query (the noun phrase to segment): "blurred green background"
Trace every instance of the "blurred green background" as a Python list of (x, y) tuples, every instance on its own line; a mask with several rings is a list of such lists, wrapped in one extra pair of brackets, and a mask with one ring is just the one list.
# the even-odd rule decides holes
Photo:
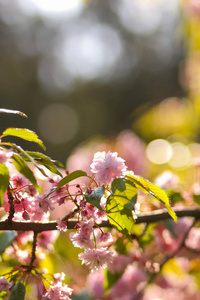
[[(180, 70), (187, 52), (185, 44), (185, 29), (183, 25), (183, 15), (179, 0), (133, 0), (109, 0), (105, 1), (99, 0), (86, 1), (78, 0), (0, 0), (0, 103), (2, 108), (16, 109), (24, 112), (28, 115), (28, 119), (1, 114), (0, 125), (1, 132), (7, 127), (25, 127), (35, 131), (45, 143), (48, 155), (65, 163), (67, 157), (77, 145), (96, 135), (105, 136), (109, 138), (118, 134), (121, 130), (130, 128), (148, 142), (153, 138), (166, 137), (172, 134), (170, 130), (162, 132), (151, 129), (152, 121), (151, 117), (146, 118), (146, 112), (165, 99), (171, 97), (183, 98), (187, 94), (180, 79)], [(154, 127), (162, 127), (157, 119), (159, 125), (154, 123)], [(30, 147), (27, 142), (26, 148)]]

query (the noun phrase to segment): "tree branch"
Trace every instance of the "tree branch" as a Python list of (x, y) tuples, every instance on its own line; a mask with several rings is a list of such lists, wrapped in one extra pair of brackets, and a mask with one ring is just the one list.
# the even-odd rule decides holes
[(32, 247), (32, 251), (31, 260), (28, 268), (30, 272), (33, 266), (33, 264), (36, 258), (36, 254), (37, 240), (37, 236), (38, 232), (36, 231), (34, 231), (33, 240)]
[(6, 221), (9, 225), (10, 224), (12, 223), (12, 220), (14, 216), (15, 211), (14, 208), (14, 204), (13, 202), (14, 198), (10, 190), (10, 189), (9, 185), (7, 189), (8, 202), (10, 206), (9, 213), (8, 217)]
[[(0, 230), (5, 231), (5, 230), (24, 231), (37, 231), (38, 233), (44, 231), (48, 231), (57, 230), (57, 222), (53, 221), (47, 222), (49, 223), (33, 222), (25, 222), (13, 221), (10, 224), (7, 220), (5, 221), (0, 222)], [(171, 217), (167, 211), (168, 210), (162, 209), (164, 210), (158, 210), (145, 213), (141, 213), (135, 221), (136, 224), (145, 223), (150, 224), (169, 219), (171, 219)], [(181, 209), (174, 209), (175, 212), (178, 218), (187, 217), (193, 217), (197, 220), (199, 219), (200, 221), (200, 209), (194, 208), (183, 208)], [(68, 221), (67, 224), (68, 229), (70, 229), (74, 228), (77, 222), (78, 221), (74, 220), (72, 221)], [(110, 221), (104, 221), (98, 226), (103, 227), (114, 227), (108, 222)]]

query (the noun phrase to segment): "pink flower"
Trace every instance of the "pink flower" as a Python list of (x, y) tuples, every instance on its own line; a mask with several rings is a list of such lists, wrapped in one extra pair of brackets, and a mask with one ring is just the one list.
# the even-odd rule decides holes
[(38, 241), (38, 246), (43, 248), (50, 249), (51, 249), (53, 244), (54, 244), (56, 239), (58, 238), (59, 234), (59, 232), (57, 231), (45, 231), (41, 232), (38, 236), (37, 243)]
[(72, 291), (73, 290), (66, 285), (67, 284), (61, 284), (63, 283), (59, 282), (55, 284), (52, 284), (49, 289), (44, 295), (42, 298), (42, 300), (47, 300), (49, 299), (54, 300), (70, 300), (69, 295), (71, 295)]
[(98, 246), (99, 247), (104, 247), (108, 246), (108, 245), (113, 243), (113, 238), (110, 232), (104, 232), (98, 229), (95, 230), (95, 235), (96, 243)]
[(0, 290), (3, 291), (4, 291), (8, 293), (11, 288), (13, 284), (12, 280), (11, 282), (8, 282), (8, 281), (5, 277), (1, 276), (0, 279)]
[(65, 274), (63, 272), (59, 273), (53, 274), (54, 282), (56, 285), (58, 282), (62, 282), (65, 278)]
[(0, 163), (3, 164), (4, 164), (10, 161), (11, 156), (12, 158), (13, 153), (12, 151), (3, 149), (0, 149)]
[(52, 207), (52, 203), (51, 203), (50, 199), (49, 199), (44, 195), (39, 195), (36, 200), (36, 205), (38, 206), (37, 209), (39, 213), (46, 213), (50, 210), (54, 210), (56, 208)]
[(99, 269), (100, 268), (106, 268), (108, 263), (112, 263), (113, 258), (112, 253), (111, 251), (107, 250), (107, 248), (102, 248), (104, 247), (97, 249), (89, 249), (87, 250), (83, 253), (81, 253), (78, 255), (80, 260), (82, 260), (82, 264), (86, 264), (91, 270), (92, 272)]
[(13, 187), (14, 188), (18, 189), (19, 188), (24, 187), (28, 185), (28, 181), (24, 176), (16, 175), (12, 175), (11, 179)]
[(113, 256), (113, 261), (111, 265), (110, 263), (108, 267), (109, 271), (113, 274), (118, 273), (123, 273), (128, 264), (130, 264), (132, 259), (131, 258), (130, 256), (119, 254), (115, 252)]
[(131, 264), (133, 265), (128, 265), (125, 271), (121, 277), (119, 279), (112, 287), (110, 291), (109, 295), (111, 299), (126, 299), (130, 300), (134, 298), (137, 294), (139, 287), (144, 283), (146, 279), (146, 275), (144, 271), (139, 268), (135, 265)]
[(58, 230), (59, 229), (61, 231), (62, 231), (66, 232), (67, 230), (67, 226), (66, 221), (61, 221), (59, 217), (56, 221), (58, 225), (56, 226)]
[(110, 183), (112, 179), (116, 178), (114, 177), (122, 176), (125, 172), (127, 168), (125, 164), (125, 160), (119, 157), (117, 157), (118, 153), (116, 152), (111, 152), (105, 153), (105, 151), (103, 152), (99, 152), (95, 153), (92, 164), (90, 165), (92, 174), (93, 173), (95, 173), (96, 179), (101, 183), (106, 185)]
[(87, 289), (93, 298), (91, 299), (103, 299), (103, 296), (105, 291), (104, 282), (105, 278), (104, 277), (104, 273), (103, 269), (101, 269), (97, 271), (92, 273), (90, 272), (87, 278)]
[(94, 224), (92, 220), (91, 222), (90, 220), (86, 222), (79, 222), (79, 228), (77, 232), (71, 232), (69, 236), (72, 241), (73, 245), (76, 247), (84, 248), (85, 249), (94, 247), (94, 243), (90, 238), (92, 231), (93, 233), (93, 228)]
[(198, 251), (200, 250), (200, 229), (198, 228), (193, 227), (190, 231), (188, 236), (186, 240), (186, 246), (187, 246), (192, 249), (194, 249)]
[(69, 236), (74, 246), (77, 247), (86, 249), (90, 248), (94, 248), (94, 243), (90, 238), (90, 236), (86, 236), (83, 234), (72, 232), (69, 235)]

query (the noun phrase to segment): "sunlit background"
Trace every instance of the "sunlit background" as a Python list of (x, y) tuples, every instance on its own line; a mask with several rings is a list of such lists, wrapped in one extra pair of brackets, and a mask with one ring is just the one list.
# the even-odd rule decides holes
[[(44, 142), (47, 149), (46, 154), (53, 158), (61, 161), (69, 172), (80, 169), (90, 173), (90, 166), (94, 153), (98, 151), (117, 151), (120, 157), (124, 158), (129, 169), (157, 184), (167, 192), (172, 206), (178, 208), (184, 205), (189, 208), (200, 203), (200, 55), (200, 0), (29, 0), (0, 0), (0, 103), (2, 108), (21, 110), (28, 115), (28, 119), (13, 115), (0, 114), (0, 131), (8, 127), (24, 127), (34, 130)], [(66, 240), (68, 233), (62, 233), (54, 245), (55, 252), (42, 261), (41, 267), (48, 268), (51, 273), (65, 270), (69, 280), (73, 279), (75, 293), (94, 282), (90, 278), (86, 284), (87, 270), (81, 267), (77, 258), (79, 250), (72, 248), (72, 244)], [(185, 286), (192, 290), (196, 285), (190, 280), (192, 275), (199, 290), (199, 259), (183, 262), (182, 270), (175, 259), (170, 259), (167, 269), (163, 268), (162, 273), (168, 277), (175, 292), (174, 300), (179, 293), (177, 286), (180, 282), (183, 293), (187, 299)], [(168, 256), (170, 243), (169, 232), (178, 238), (185, 223), (180, 223), (176, 233), (170, 223), (165, 222), (167, 234), (163, 238), (167, 246), (165, 250)], [(139, 200), (144, 213), (150, 203), (155, 210), (163, 207), (155, 201), (147, 203), (139, 193)], [(151, 242), (146, 232), (153, 230), (154, 226), (142, 229), (143, 244)], [(20, 142), (24, 148), (39, 151), (38, 147)], [(63, 209), (52, 212), (53, 219), (65, 213)], [(154, 294), (150, 291), (150, 298), (161, 299), (164, 288), (161, 293)], [(193, 237), (199, 248), (199, 235)], [(167, 281), (160, 281), (162, 287), (166, 287)], [(91, 299), (80, 294), (80, 298), (73, 299)], [(166, 288), (168, 297), (170, 288)], [(187, 256), (191, 259), (194, 253)], [(65, 208), (69, 210), (68, 203)]]
[[(0, 0), (0, 95), (1, 107), (20, 110), (28, 115), (28, 120), (15, 117), (1, 116), (0, 131), (9, 126), (27, 127), (37, 132), (47, 147), (47, 154), (65, 163), (68, 156), (73, 156), (86, 142), (90, 143), (94, 140), (104, 142), (104, 146), (112, 140), (113, 150), (118, 150), (120, 144), (116, 142), (121, 131), (131, 129), (140, 142), (147, 145), (145, 159), (158, 166), (168, 164), (169, 168), (182, 169), (190, 164), (192, 157), (196, 154), (194, 144), (199, 142), (199, 119), (197, 95), (199, 91), (199, 78), (194, 79), (194, 70), (199, 74), (199, 56), (187, 55), (195, 49), (192, 31), (197, 24), (197, 10), (192, 1), (164, 0), (110, 0), (106, 1), (60, 0)], [(195, 101), (188, 101), (188, 97), (194, 97)], [(134, 142), (129, 150), (134, 151)], [(195, 21), (191, 22), (192, 13)]]

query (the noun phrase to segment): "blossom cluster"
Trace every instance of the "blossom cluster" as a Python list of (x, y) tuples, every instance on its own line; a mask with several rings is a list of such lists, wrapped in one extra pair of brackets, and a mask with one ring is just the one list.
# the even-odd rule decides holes
[[(147, 211), (163, 207), (162, 201), (147, 201), (148, 196), (144, 192), (146, 188), (151, 189), (152, 184), (148, 186), (148, 181), (127, 170), (125, 160), (118, 156), (117, 152), (97, 152), (90, 164), (91, 177), (84, 172), (80, 171), (70, 173), (62, 170), (55, 174), (50, 172), (48, 176), (39, 176), (36, 168), (30, 164), (30, 168), (37, 179), (38, 186), (23, 174), (16, 170), (12, 158), (13, 152), (2, 148), (0, 155), (1, 162), (9, 171), (9, 188), (5, 191), (1, 208), (3, 222), (7, 222), (11, 212), (11, 202), (13, 205), (14, 211), (11, 222), (21, 221), (25, 227), (27, 223), (46, 223), (54, 221), (58, 230), (38, 232), (34, 240), (32, 232), (28, 231), (19, 231), (7, 238), (11, 240), (5, 248), (4, 254), (7, 260), (18, 262), (19, 266), (15, 267), (9, 272), (0, 276), (0, 296), (14, 293), (15, 288), (19, 282), (21, 288), (31, 282), (35, 287), (36, 299), (41, 300), (56, 299), (60, 300), (71, 299), (72, 292), (78, 293), (78, 284), (68, 284), (70, 280), (65, 280), (65, 273), (57, 273), (50, 275), (45, 268), (41, 269), (42, 262), (47, 258), (49, 254), (55, 252), (54, 246), (60, 234), (68, 237), (72, 245), (80, 250), (76, 257), (91, 271), (85, 281), (89, 294), (93, 299), (112, 300), (124, 299), (129, 300), (139, 295), (146, 285), (149, 277), (161, 274), (162, 259), (164, 260), (166, 255), (174, 255), (178, 247), (184, 243), (185, 251), (194, 251), (194, 260), (199, 248), (200, 229), (192, 226), (192, 220), (186, 219), (157, 224), (151, 227), (144, 224), (134, 224), (140, 214), (140, 210)], [(197, 181), (188, 192), (180, 190), (178, 175), (170, 171), (166, 171), (155, 179), (155, 184), (150, 191), (149, 196), (164, 197), (163, 201), (167, 201), (165, 194), (160, 188), (165, 189), (170, 195), (174, 208), (180, 208), (183, 200), (188, 206), (194, 205), (194, 198), (198, 202), (199, 188)], [(151, 300), (151, 294), (160, 295), (165, 299), (164, 289), (174, 296), (182, 291), (183, 285), (179, 284), (175, 287), (171, 277), (160, 276), (157, 285), (145, 288), (143, 300)], [(198, 289), (193, 276), (186, 276), (183, 284), (191, 282), (193, 289), (185, 289), (185, 297), (193, 300), (198, 293)], [(192, 268), (189, 264), (189, 258), (179, 256), (176, 262), (183, 271), (192, 272)], [(108, 225), (108, 221), (118, 229), (105, 228), (101, 226), (105, 221)], [(137, 187), (142, 187), (141, 191), (137, 193)], [(169, 213), (171, 213), (168, 202), (166, 202)], [(75, 224), (73, 228), (69, 225), (71, 221)], [(77, 178), (85, 176), (81, 182)], [(43, 171), (48, 172), (44, 167)], [(152, 257), (156, 258), (155, 262)], [(42, 187), (42, 191), (38, 187)]]
[[(10, 173), (9, 186), (10, 193), (4, 193), (4, 200), (1, 209), (6, 212), (5, 217), (10, 213), (10, 201), (12, 201), (14, 209), (13, 221), (34, 222), (48, 222), (53, 213), (63, 207), (62, 211), (65, 213), (65, 216), (56, 218), (57, 225), (57, 229), (64, 232), (68, 231), (67, 223), (70, 218), (76, 218), (77, 222), (74, 231), (70, 232), (69, 236), (74, 246), (85, 250), (77, 256), (93, 272), (112, 264), (114, 255), (113, 240), (111, 233), (102, 229), (99, 224), (103, 221), (108, 220), (105, 210), (106, 196), (110, 194), (110, 185), (113, 180), (124, 176), (126, 172), (127, 168), (123, 159), (119, 157), (116, 152), (99, 152), (95, 154), (91, 166), (91, 171), (93, 175), (87, 184), (65, 184), (61, 187), (57, 187), (58, 183), (62, 180), (62, 176), (56, 175), (48, 176), (38, 180), (43, 189), (42, 194), (24, 175), (19, 173), (14, 167), (11, 158), (13, 153), (2, 149), (1, 152), (1, 163), (5, 164)], [(5, 250), (7, 256), (16, 260), (24, 266), (29, 264), (31, 260), (31, 256), (30, 249), (23, 246), (33, 241), (31, 232), (18, 232), (12, 242), (12, 246), (8, 246)], [(52, 281), (48, 290), (36, 274), (37, 280), (38, 299), (44, 300), (51, 299), (69, 299), (72, 290), (65, 284), (60, 281)], [(45, 254), (52, 249), (52, 244), (58, 236), (58, 232), (42, 232), (37, 235), (37, 256), (30, 270), (35, 270), (43, 259)], [(1, 277), (1, 291), (10, 292), (14, 283), (12, 279), (14, 275), (6, 277)], [(99, 187), (102, 193), (99, 198), (99, 207), (92, 203), (92, 200), (88, 202), (86, 196), (91, 197)], [(26, 273), (23, 266), (15, 273), (16, 277), (20, 277), (22, 273)]]

